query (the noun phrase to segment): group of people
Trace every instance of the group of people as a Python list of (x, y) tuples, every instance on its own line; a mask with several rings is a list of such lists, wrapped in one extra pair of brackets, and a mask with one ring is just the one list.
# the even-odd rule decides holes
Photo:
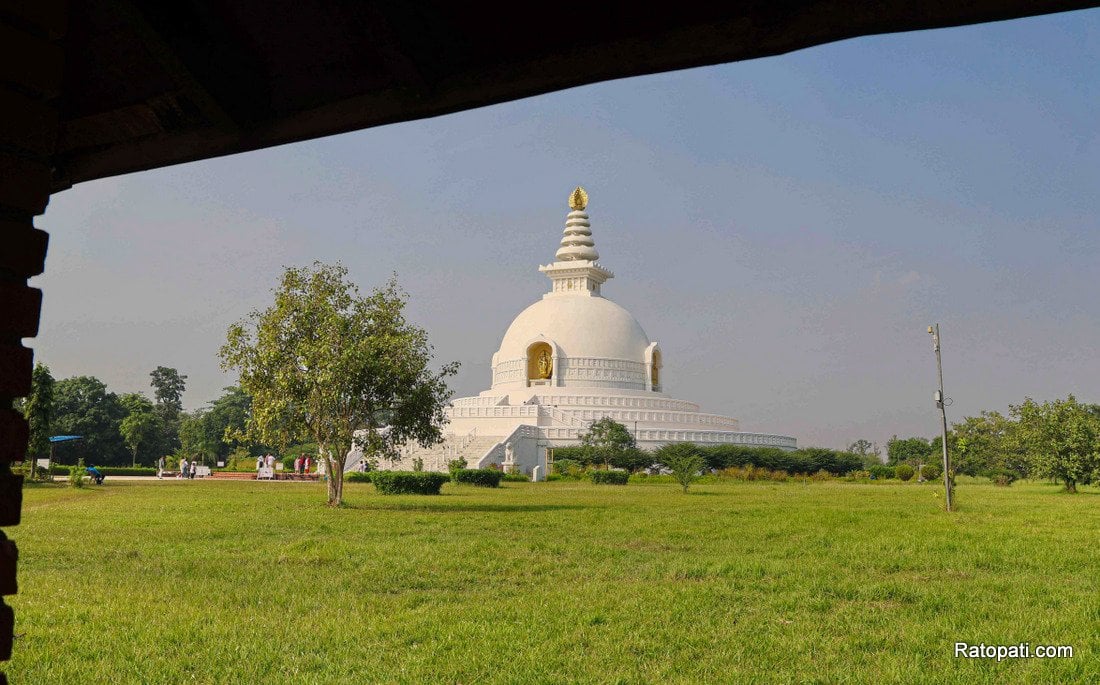
[[(189, 462), (186, 458), (181, 458), (179, 464), (179, 469), (176, 475), (177, 479), (192, 479), (196, 478), (197, 468), (199, 464), (198, 460), (193, 460)], [(166, 468), (166, 461), (165, 457), (160, 457), (157, 462), (157, 479), (163, 479)]]
[[(310, 474), (313, 466), (313, 461), (310, 456), (304, 454), (294, 458), (293, 464), (293, 473), (302, 474)], [(266, 455), (261, 455), (256, 458), (256, 469), (259, 471), (264, 468), (275, 469), (276, 457), (270, 453)]]
[(296, 457), (294, 461), (294, 472), (301, 474), (306, 474), (310, 473), (312, 462), (311, 458), (307, 455), (301, 455), (303, 456)]
[(189, 462), (186, 458), (181, 458), (180, 463), (179, 473), (177, 474), (177, 478), (188, 479), (194, 479), (196, 476), (197, 467), (198, 463), (196, 459)]

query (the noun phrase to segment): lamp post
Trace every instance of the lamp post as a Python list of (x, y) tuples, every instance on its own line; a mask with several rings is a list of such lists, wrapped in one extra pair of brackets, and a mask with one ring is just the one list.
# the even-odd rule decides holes
[(934, 393), (934, 400), (941, 413), (941, 441), (943, 465), (943, 473), (945, 489), (945, 505), (948, 512), (952, 512), (952, 485), (950, 471), (950, 465), (947, 444), (947, 428), (945, 408), (945, 400), (943, 388), (943, 379), (939, 327), (938, 323), (928, 327), (928, 332), (932, 337), (937, 364), (939, 390)]

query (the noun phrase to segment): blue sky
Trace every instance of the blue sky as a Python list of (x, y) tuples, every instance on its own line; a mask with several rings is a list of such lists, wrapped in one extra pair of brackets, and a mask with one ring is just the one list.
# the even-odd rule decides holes
[(363, 289), (379, 285), (394, 271), (411, 296), (411, 317), (428, 330), (440, 361), (459, 360), (464, 367), (453, 385), (458, 395), (475, 394), (489, 384), (489, 360), (512, 318), (547, 289), (537, 266), (552, 261), (573, 186), (584, 184), (601, 262), (616, 273), (603, 294), (628, 308), (665, 351), (665, 386), (671, 394), (741, 420), (743, 429), (794, 434), (802, 444), (841, 447), (861, 437), (882, 443), (892, 435), (936, 434), (935, 367), (926, 325), (941, 323), (950, 420), (1019, 402), (1067, 395), (1100, 402), (1100, 311), (1096, 274), (1100, 258), (1100, 11), (1091, 10), (979, 26), (855, 39), (772, 58), (604, 83), (467, 112), (84, 184), (56, 196), (39, 224), (52, 234), (46, 274), (35, 280), (46, 296), (36, 355), (60, 377), (95, 374), (118, 392), (148, 390), (148, 372), (158, 365), (175, 366), (190, 377), (184, 404), (199, 407), (234, 380), (219, 370), (216, 355), (229, 323), (266, 304), (283, 266), (342, 259)]

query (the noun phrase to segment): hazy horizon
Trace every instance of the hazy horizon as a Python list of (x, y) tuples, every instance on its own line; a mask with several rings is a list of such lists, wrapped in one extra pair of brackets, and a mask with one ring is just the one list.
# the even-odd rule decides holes
[(489, 361), (510, 321), (549, 286), (536, 267), (553, 261), (574, 185), (584, 185), (600, 262), (615, 273), (602, 294), (628, 309), (663, 350), (666, 393), (740, 420), (742, 430), (794, 435), (802, 446), (844, 447), (855, 440), (938, 434), (935, 362), (926, 326), (941, 323), (949, 422), (1024, 400), (1076, 396), (1100, 402), (1100, 336), (1095, 273), (1100, 252), (1099, 10), (1088, 10), (975, 26), (853, 39), (777, 57), (602, 83), (475, 110), (77, 185), (55, 196), (37, 225), (52, 233), (46, 273), (32, 282), (45, 291), (40, 335), (27, 343), (56, 376), (97, 375), (115, 392), (150, 392), (149, 371), (162, 364), (189, 376), (185, 407), (201, 407), (236, 379), (219, 371), (217, 353), (229, 324), (268, 304), (283, 266), (342, 260), (364, 292), (394, 273), (411, 296), (409, 318), (427, 329), (439, 362), (462, 361), (455, 396), (476, 394), (490, 385)]

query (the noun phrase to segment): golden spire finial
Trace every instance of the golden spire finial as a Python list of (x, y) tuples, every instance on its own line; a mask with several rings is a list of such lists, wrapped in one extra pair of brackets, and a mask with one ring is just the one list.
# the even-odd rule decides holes
[(588, 196), (583, 187), (578, 186), (571, 194), (569, 200), (569, 204), (572, 209), (578, 211), (584, 210), (588, 203)]

